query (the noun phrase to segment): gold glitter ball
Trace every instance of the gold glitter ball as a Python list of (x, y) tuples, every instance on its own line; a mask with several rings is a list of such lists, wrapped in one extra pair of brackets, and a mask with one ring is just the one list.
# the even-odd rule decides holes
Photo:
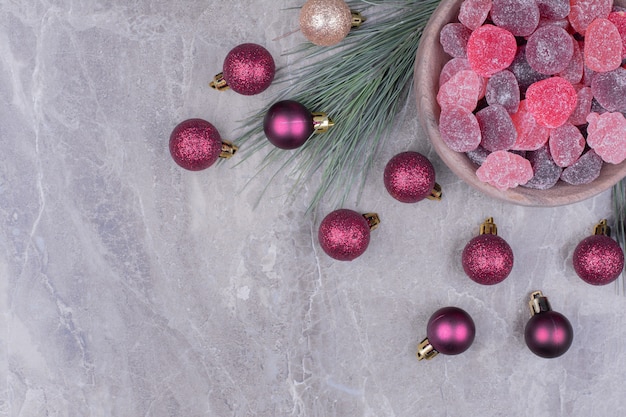
[(300, 14), (300, 28), (305, 37), (314, 44), (321, 46), (328, 46), (335, 45), (345, 38), (351, 29), (352, 19), (351, 11), (345, 1), (341, 0), (308, 0), (302, 7)]

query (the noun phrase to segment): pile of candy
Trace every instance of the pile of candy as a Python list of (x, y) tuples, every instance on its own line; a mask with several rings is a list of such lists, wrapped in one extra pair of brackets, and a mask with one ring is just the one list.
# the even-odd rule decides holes
[(520, 185), (535, 189), (549, 189), (560, 180), (573, 185), (586, 184), (598, 178), (603, 163), (619, 164), (626, 158), (626, 69), (621, 63), (626, 56), (626, 11), (613, 6), (613, 0), (465, 0), (461, 6), (457, 22), (446, 24), (440, 32), (440, 42), (444, 51), (452, 57), (441, 70), (437, 100), (441, 108), (439, 126), (442, 139), (452, 150), (466, 153), (473, 162), (480, 166), (476, 173), (480, 180), (503, 190)]

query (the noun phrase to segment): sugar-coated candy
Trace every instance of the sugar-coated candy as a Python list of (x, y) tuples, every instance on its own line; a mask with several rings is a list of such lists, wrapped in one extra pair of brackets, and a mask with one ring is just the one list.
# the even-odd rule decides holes
[(564, 29), (554, 25), (547, 25), (536, 30), (528, 39), (526, 46), (526, 58), (530, 66), (536, 71), (544, 74), (551, 75), (556, 74), (566, 69), (573, 55), (573, 39), (569, 33)]
[(573, 164), (563, 170), (560, 179), (571, 185), (580, 185), (587, 184), (595, 180), (600, 174), (603, 162), (593, 149), (590, 149), (584, 154)]
[(609, 14), (608, 18), (616, 27), (620, 35), (622, 42), (622, 59), (626, 58), (626, 11), (614, 11)]
[(570, 4), (569, 0), (536, 0), (541, 17), (551, 20), (563, 19), (567, 17), (570, 11)]
[(612, 9), (613, 4), (613, 0), (570, 0), (570, 12), (568, 16), (571, 25), (575, 31), (582, 35), (584, 35), (589, 24), (596, 18), (607, 18)]
[(583, 77), (584, 67), (584, 62), (582, 52), (579, 45), (578, 41), (574, 40), (572, 41), (573, 51), (572, 56), (566, 68), (561, 72), (558, 75), (573, 84), (580, 83)]
[(488, 183), (501, 190), (505, 190), (528, 182), (534, 175), (532, 167), (529, 161), (523, 157), (507, 151), (502, 150), (493, 152), (489, 154), (481, 166), (477, 169), (476, 174), (479, 180), (483, 182)]
[(483, 164), (485, 160), (490, 153), (490, 152), (480, 146), (475, 149), (471, 151), (466, 152), (467, 157), (475, 164), (479, 166)]
[(492, 6), (492, 0), (464, 0), (460, 7), (458, 18), (458, 20), (468, 28), (474, 30), (481, 26), (485, 21)]
[(441, 86), (437, 95), (437, 101), (440, 107), (444, 108), (448, 106), (461, 106), (472, 112), (476, 107), (481, 86), (480, 76), (471, 70), (462, 70), (457, 73), (449, 80)]
[(511, 114), (517, 112), (520, 101), (520, 95), (519, 86), (514, 74), (506, 69), (493, 75), (488, 79), (485, 94), (486, 100), (489, 105), (500, 104)]
[[(454, 58), (446, 62), (440, 73), (439, 84), (440, 87), (447, 82), (451, 78), (459, 72), (465, 70), (471, 70), (471, 67), (467, 58)], [(480, 89), (478, 99), (483, 98), (486, 90), (487, 79), (483, 77), (479, 76), (480, 84)]]
[(555, 20), (548, 19), (543, 17), (540, 17), (540, 22), (539, 20), (538, 28), (549, 25), (555, 25), (569, 31), (571, 27), (567, 18)]
[(456, 58), (461, 58), (466, 57), (467, 42), (471, 33), (470, 29), (460, 23), (448, 23), (440, 30), (440, 43), (444, 51), (449, 55)]
[(561, 77), (553, 76), (553, 77), (537, 82), (530, 86), (526, 93), (526, 97), (528, 109), (533, 115), (538, 124), (551, 128), (557, 127), (566, 122), (576, 106), (577, 102), (577, 95), (575, 90), (571, 83)]
[(473, 150), (477, 148), (481, 141), (481, 131), (476, 116), (470, 111), (463, 107), (453, 105), (442, 108), (439, 121), (439, 128), (442, 140), (451, 149), (457, 152), (465, 152)]
[(609, 111), (617, 111), (621, 112), (626, 111), (626, 69), (619, 67), (612, 71), (601, 73), (597, 73), (593, 78), (591, 84), (591, 89), (596, 100), (602, 107)]
[(571, 123), (568, 122), (552, 130), (549, 137), (549, 145), (550, 153), (555, 164), (561, 167), (566, 167), (575, 163), (582, 154), (585, 148), (585, 139), (579, 129)]
[(514, 59), (508, 69), (514, 74), (518, 82), (521, 92), (524, 94), (529, 86), (538, 81), (548, 78), (548, 75), (539, 73), (530, 66), (526, 58), (526, 45), (520, 45), (517, 51)]
[(587, 143), (597, 154), (603, 161), (614, 164), (618, 164), (626, 159), (626, 119), (622, 113), (614, 112), (608, 112), (603, 114), (591, 113), (586, 117), (589, 123), (587, 127)]
[(585, 65), (596, 72), (605, 72), (613, 70), (617, 68), (621, 65), (622, 57), (622, 42), (621, 37), (616, 27), (610, 20), (599, 18), (591, 22), (587, 28), (585, 37), (584, 60)]
[(485, 24), (472, 32), (468, 41), (467, 48), (467, 56), (473, 70), (481, 76), (488, 77), (506, 68), (512, 63), (517, 51), (517, 44), (514, 35), (505, 29), (489, 24)]
[(492, 0), (492, 6), (490, 15), (492, 20), (496, 25), (509, 31), (515, 36), (529, 36), (538, 26), (540, 15), (538, 6), (536, 0)]
[(546, 145), (534, 151), (530, 151), (525, 154), (532, 167), (533, 171), (533, 177), (526, 183), (521, 185), (528, 188), (544, 190), (551, 188), (558, 182), (562, 172), (562, 168), (556, 165)]
[(577, 95), (577, 103), (575, 108), (568, 120), (572, 125), (578, 126), (583, 125), (587, 123), (586, 118), (591, 110), (591, 106), (593, 98), (591, 87), (583, 87), (578, 90)]
[(517, 139), (511, 148), (514, 150), (535, 150), (540, 148), (548, 141), (550, 129), (537, 123), (533, 115), (529, 111), (526, 104), (526, 100), (521, 100), (518, 111), (510, 116), (517, 132)]
[(502, 105), (494, 104), (482, 109), (476, 113), (476, 117), (480, 130), (482, 138), (480, 144), (484, 148), (490, 151), (507, 150), (514, 144), (517, 138), (517, 133), (510, 116), (506, 109)]

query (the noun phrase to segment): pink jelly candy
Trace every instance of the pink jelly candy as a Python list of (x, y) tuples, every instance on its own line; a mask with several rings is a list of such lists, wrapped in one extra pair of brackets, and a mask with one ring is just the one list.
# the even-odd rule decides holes
[(440, 30), (440, 43), (444, 51), (449, 55), (456, 58), (466, 57), (467, 42), (471, 33), (470, 29), (460, 23), (448, 23)]
[(622, 42), (622, 59), (626, 58), (626, 12), (622, 11), (614, 11), (609, 14), (608, 18), (617, 28), (621, 38)]
[(472, 30), (474, 30), (481, 26), (485, 21), (492, 6), (492, 0), (466, 0), (461, 4), (458, 19), (458, 20), (467, 27)]
[(587, 184), (598, 178), (603, 164), (602, 159), (591, 149), (584, 154), (572, 165), (564, 169), (561, 175), (561, 180), (571, 185), (580, 185)]
[(555, 164), (561, 167), (566, 167), (575, 163), (582, 154), (585, 148), (585, 140), (579, 129), (568, 122), (550, 131), (549, 144), (550, 153)]
[(603, 73), (597, 73), (593, 78), (591, 84), (591, 89), (595, 98), (602, 107), (609, 111), (626, 111), (626, 69), (620, 67), (615, 70)]
[[(468, 60), (465, 58), (453, 58), (445, 63), (441, 71), (439, 81), (439, 88), (448, 81), (455, 75), (459, 72), (465, 70), (472, 70)], [(480, 84), (480, 89), (478, 99), (483, 98), (486, 90), (487, 79), (483, 77), (479, 76)]]
[(526, 93), (526, 97), (528, 109), (533, 115), (538, 124), (552, 128), (558, 127), (567, 121), (575, 108), (577, 103), (577, 94), (571, 83), (561, 77), (555, 76), (535, 83), (529, 87)]
[(477, 148), (481, 141), (481, 131), (476, 116), (470, 111), (465, 108), (458, 106), (443, 107), (440, 115), (439, 126), (441, 137), (444, 142), (451, 149), (457, 152), (465, 152), (473, 150)]
[(501, 190), (505, 190), (528, 182), (534, 175), (532, 167), (529, 161), (523, 157), (507, 151), (502, 150), (493, 152), (489, 154), (482, 165), (477, 169), (476, 174), (480, 181), (488, 183)]
[(527, 88), (535, 82), (548, 78), (550, 76), (539, 73), (533, 69), (528, 63), (525, 52), (526, 48), (526, 45), (521, 45), (518, 49), (514, 59), (508, 69), (515, 75), (522, 93), (526, 92)]
[(568, 121), (575, 126), (579, 126), (583, 125), (587, 123), (586, 117), (590, 113), (593, 96), (592, 89), (589, 87), (582, 87), (577, 93), (577, 104)]
[(480, 75), (485, 77), (489, 77), (495, 73), (507, 68), (513, 61), (517, 50), (517, 46), (515, 38), (509, 31), (492, 25), (486, 24), (473, 31), (468, 41), (467, 48), (467, 56), (473, 70)]
[(563, 19), (567, 17), (570, 11), (570, 4), (569, 0), (536, 0), (541, 17), (548, 19), (553, 20)]
[(546, 127), (539, 125), (532, 114), (527, 110), (526, 100), (521, 100), (518, 111), (510, 116), (517, 132), (517, 139), (511, 149), (516, 150), (536, 150), (543, 146), (548, 140), (550, 129)]
[(507, 30), (515, 36), (528, 36), (537, 28), (539, 21), (540, 15), (538, 6), (535, 0), (492, 0), (491, 17), (492, 21), (498, 26)]
[(570, 12), (568, 18), (574, 30), (584, 36), (585, 32), (589, 24), (596, 18), (607, 18), (612, 9), (613, 0), (570, 0)]
[(573, 55), (574, 41), (570, 34), (564, 29), (554, 25), (547, 25), (536, 30), (528, 39), (526, 46), (526, 58), (530, 66), (536, 71), (544, 74), (553, 75), (565, 70), (571, 60)]
[(472, 112), (476, 107), (481, 85), (480, 77), (473, 70), (463, 70), (454, 75), (450, 80), (441, 86), (437, 95), (437, 103), (443, 108), (450, 106), (461, 106)]
[(482, 138), (480, 144), (484, 148), (490, 151), (505, 150), (510, 149), (517, 139), (517, 133), (510, 116), (505, 108), (500, 105), (496, 104), (483, 108), (475, 114), (479, 125)]
[(584, 68), (584, 62), (582, 53), (580, 49), (579, 43), (574, 39), (572, 43), (573, 49), (572, 57), (567, 66), (559, 75), (560, 76), (568, 81), (573, 84), (576, 84), (582, 81), (583, 76)]
[(613, 70), (617, 68), (621, 65), (622, 55), (622, 42), (621, 37), (615, 25), (609, 19), (598, 18), (591, 22), (587, 28), (585, 37), (584, 60), (586, 66), (597, 72), (605, 72)]
[(614, 164), (618, 164), (626, 159), (626, 119), (622, 113), (612, 112), (608, 112), (603, 114), (591, 113), (586, 117), (589, 123), (587, 130), (587, 143), (598, 155), (603, 161)]
[(511, 114), (517, 112), (520, 101), (520, 93), (519, 86), (514, 74), (506, 69), (493, 75), (488, 79), (485, 96), (486, 100), (489, 105), (500, 104)]
[(526, 157), (532, 166), (534, 176), (526, 183), (522, 185), (525, 187), (544, 190), (553, 187), (559, 180), (562, 172), (562, 168), (556, 165), (551, 156), (547, 146), (544, 146), (535, 151), (530, 151), (526, 153)]

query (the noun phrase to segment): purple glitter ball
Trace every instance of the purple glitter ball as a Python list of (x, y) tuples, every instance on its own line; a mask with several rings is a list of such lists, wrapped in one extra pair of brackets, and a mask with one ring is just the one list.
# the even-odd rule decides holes
[(213, 165), (218, 158), (221, 152), (222, 142), (220, 135), (216, 128), (210, 123), (201, 119), (189, 119), (182, 122), (175, 127), (171, 134), (169, 144), (169, 149), (172, 157), (177, 164), (183, 168), (193, 171), (197, 171), (205, 169)]
[(463, 250), (462, 257), (462, 262), (463, 268), (467, 275), (474, 281), (480, 284), (487, 285), (491, 285), (496, 284), (504, 280), (512, 270), (514, 261), (513, 251), (507, 242), (499, 236), (491, 234), (482, 234), (470, 240)]
[(475, 336), (475, 325), (470, 315), (463, 310), (457, 307), (445, 307), (436, 311), (430, 318), (427, 327), (427, 336), (430, 343), (439, 353), (450, 355), (454, 355), (459, 354), (467, 350), (473, 343)]
[(432, 191), (435, 185), (435, 171), (431, 163), (426, 157), (419, 153), (410, 151), (395, 155), (387, 164), (384, 171), (384, 185), (391, 196), (397, 200), (406, 203), (414, 203), (422, 200), (428, 196)]
[(525, 341), (530, 350), (537, 355), (544, 358), (553, 358), (563, 355), (570, 347), (573, 340), (573, 329), (568, 319), (560, 313), (551, 310), (534, 314), (525, 326)]
[(253, 95), (258, 94), (267, 89), (273, 80), (275, 75), (275, 63), (270, 53), (263, 47), (259, 45), (251, 43), (246, 43), (238, 46), (231, 50), (226, 57), (223, 64), (223, 76), (225, 81), (232, 90), (243, 95)]
[(271, 106), (265, 116), (264, 121), (264, 132), (268, 140), (275, 146), (279, 148), (288, 150), (297, 148), (303, 145), (309, 137), (313, 134), (314, 130), (313, 117), (311, 113), (305, 106), (298, 102), (291, 100), (284, 100), (276, 103)]
[(350, 261), (362, 255), (368, 247), (370, 239), (370, 226), (364, 216), (354, 211), (346, 209), (340, 209), (330, 213), (324, 218), (319, 227), (318, 238), (321, 246), (325, 253), (336, 260), (345, 261)]
[(608, 236), (604, 235), (594, 235), (588, 237), (580, 242), (575, 249), (573, 256), (573, 263), (575, 271), (582, 280), (593, 285), (606, 285), (616, 280), (621, 273), (624, 267), (624, 254), (619, 244)]

